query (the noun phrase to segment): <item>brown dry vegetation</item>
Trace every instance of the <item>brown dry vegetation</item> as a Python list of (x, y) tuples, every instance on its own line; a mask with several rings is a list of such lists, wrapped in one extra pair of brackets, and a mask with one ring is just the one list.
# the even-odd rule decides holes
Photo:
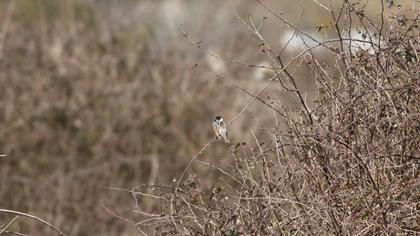
[[(283, 15), (272, 5), (257, 1), (240, 4), (235, 1), (212, 3), (189, 3), (178, 9), (172, 0), (157, 3), (128, 1), (121, 3), (89, 1), (2, 1), (0, 15), (0, 154), (5, 153), (6, 157), (0, 157), (0, 235), (18, 232), (34, 235), (54, 235), (54, 231), (43, 223), (25, 217), (36, 216), (47, 221), (68, 235), (117, 235), (148, 234), (207, 235), (414, 235), (420, 233), (420, 166), (419, 25), (419, 9), (415, 2), (407, 1), (400, 7), (386, 7), (387, 1), (378, 1), (379, 14), (372, 14), (363, 3), (344, 1), (334, 6), (320, 4), (328, 1), (304, 1), (318, 10), (302, 12), (293, 7)], [(214, 114), (221, 114), (232, 123), (229, 128), (234, 145), (228, 147), (214, 139), (210, 124)], [(281, 50), (286, 44), (278, 44), (278, 34), (287, 27), (303, 40), (300, 50)], [(321, 40), (308, 31), (308, 27), (315, 28), (327, 38)], [(358, 42), (369, 45), (369, 49), (357, 49)], [(13, 211), (31, 214), (17, 216)], [(351, 33), (360, 32), (356, 39)]]

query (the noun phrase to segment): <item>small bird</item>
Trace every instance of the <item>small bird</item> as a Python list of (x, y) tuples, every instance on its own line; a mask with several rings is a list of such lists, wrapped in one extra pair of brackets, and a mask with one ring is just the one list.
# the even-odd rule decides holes
[(221, 135), (223, 137), (226, 144), (230, 144), (230, 142), (228, 136), (227, 128), (225, 123), (222, 117), (220, 116), (216, 116), (212, 124), (214, 130), (217, 136), (216, 138), (218, 139)]

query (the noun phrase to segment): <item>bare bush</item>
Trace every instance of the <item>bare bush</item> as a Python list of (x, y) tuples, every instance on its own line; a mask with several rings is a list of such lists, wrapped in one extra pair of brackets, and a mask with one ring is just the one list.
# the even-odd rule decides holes
[[(325, 235), (392, 235), (401, 234), (414, 235), (420, 233), (419, 133), (420, 129), (419, 115), (419, 22), (417, 11), (400, 11), (395, 17), (385, 17), (384, 5), (378, 25), (366, 15), (362, 4), (344, 1), (338, 10), (322, 5), (330, 12), (333, 22), (331, 26), (335, 31), (336, 39), (321, 41), (304, 32), (263, 3), (259, 2), (272, 16), (295, 30), (308, 48), (288, 62), (284, 62), (282, 56), (273, 49), (260, 33), (261, 25), (256, 24), (252, 18), (245, 19), (239, 18), (252, 33), (271, 65), (270, 69), (274, 75), (252, 101), (260, 101), (259, 106), (269, 107), (277, 125), (262, 128), (258, 136), (251, 131), (254, 138), (253, 142), (237, 142), (231, 149), (231, 153), (222, 164), (209, 163), (198, 160), (200, 154), (212, 144), (214, 140), (210, 141), (191, 161), (184, 173), (193, 165), (201, 164), (220, 174), (219, 181), (208, 188), (201, 183), (202, 179), (192, 173), (184, 180), (182, 175), (170, 185), (159, 184), (145, 185), (128, 191), (136, 201), (135, 211), (139, 215), (130, 221), (142, 233), (152, 232), (160, 234), (205, 235), (270, 235), (274, 234)], [(309, 106), (304, 95), (299, 89), (293, 69), (307, 68), (316, 82), (317, 100), (313, 107)], [(263, 97), (263, 92), (277, 86), (296, 102), (293, 106), (281, 104), (275, 94)], [(333, 65), (325, 65), (311, 51), (321, 46), (333, 55)], [(150, 199), (161, 207), (152, 212), (145, 212), (139, 199)], [(355, 29), (360, 32), (363, 38), (351, 38)], [(369, 48), (360, 47), (360, 43), (369, 44)]]
[[(333, 7), (316, 0), (295, 1), (307, 8), (291, 7), (290, 1), (272, 1), (283, 13), (259, 1), (232, 0), (192, 1), (173, 0), (163, 1), (0, 0), (0, 189), (0, 234), (31, 235), (49, 235), (54, 233), (70, 235), (101, 235), (166, 234), (201, 235), (300, 234), (325, 235), (419, 234), (419, 138), (418, 10), (412, 0), (398, 1), (370, 1), (366, 4), (346, 1), (332, 1)], [(233, 146), (228, 147), (214, 139), (211, 127), (212, 115), (221, 114), (229, 121)], [(377, 4), (382, 14), (373, 14), (368, 8)]]

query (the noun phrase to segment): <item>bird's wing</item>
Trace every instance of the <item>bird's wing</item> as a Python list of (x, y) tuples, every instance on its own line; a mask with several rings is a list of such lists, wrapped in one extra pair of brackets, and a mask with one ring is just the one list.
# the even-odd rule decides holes
[(219, 136), (218, 129), (217, 128), (217, 124), (214, 122), (213, 121), (212, 126), (213, 128), (215, 133), (216, 133), (217, 136)]

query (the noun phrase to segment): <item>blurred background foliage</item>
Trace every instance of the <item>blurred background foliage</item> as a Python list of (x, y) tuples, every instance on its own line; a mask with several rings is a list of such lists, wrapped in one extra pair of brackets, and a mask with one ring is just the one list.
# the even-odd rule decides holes
[[(251, 64), (265, 64), (264, 55), (247, 29), (238, 19), (236, 15), (247, 18), (250, 13), (257, 22), (265, 21), (261, 32), (277, 51), (283, 46), (281, 38), (289, 29), (272, 17), (262, 20), (269, 14), (253, 0), (212, 1), (164, 0), (160, 1), (30, 0), (1, 0), (0, 6), (0, 152), (8, 155), (0, 158), (0, 207), (27, 212), (44, 218), (70, 235), (128, 235), (135, 232), (102, 209), (101, 204), (114, 207), (119, 213), (130, 212), (132, 201), (105, 188), (112, 186), (131, 188), (141, 184), (160, 182), (167, 183), (178, 176), (192, 156), (214, 136), (210, 125), (214, 114), (221, 114), (229, 120), (252, 99), (246, 93), (229, 85), (209, 71), (193, 67), (197, 63), (203, 64), (252, 93), (256, 93), (265, 83), (265, 72), (261, 69), (231, 63), (209, 56), (208, 51), (225, 58), (239, 60)], [(315, 32), (318, 25), (331, 23), (323, 8), (309, 0), (291, 1), (264, 1), (296, 25), (301, 20), (301, 28), (309, 32)], [(236, 142), (247, 141), (251, 129), (261, 135), (275, 123), (271, 111), (262, 106), (252, 106), (231, 127), (232, 139)], [(36, 235), (50, 235), (48, 228), (33, 222), (22, 221), (14, 226), (16, 230)], [(229, 150), (221, 143), (217, 143), (204, 153), (202, 160), (220, 162)], [(195, 171), (210, 185), (219, 176), (208, 169), (195, 167)], [(300, 85), (310, 93), (313, 85), (306, 73), (302, 73)], [(379, 1), (369, 1), (372, 17), (378, 17)], [(183, 30), (200, 43), (200, 48), (192, 46), (187, 38), (183, 37)], [(292, 47), (287, 53), (291, 57), (300, 51)], [(410, 5), (418, 4), (408, 0), (397, 3)], [(320, 33), (327, 37), (330, 33), (327, 28)], [(267, 96), (278, 91), (267, 91)]]

